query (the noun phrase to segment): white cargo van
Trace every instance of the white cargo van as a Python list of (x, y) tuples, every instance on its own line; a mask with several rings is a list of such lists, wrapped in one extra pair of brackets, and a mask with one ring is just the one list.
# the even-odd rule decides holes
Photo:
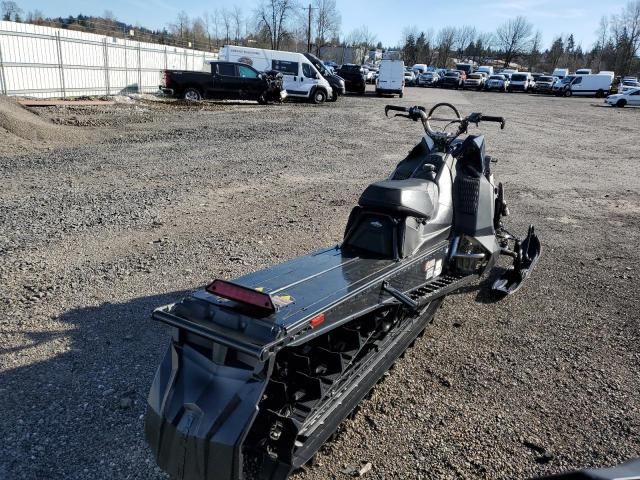
[(600, 98), (609, 94), (611, 87), (612, 79), (609, 74), (583, 74), (579, 75), (576, 75), (570, 85), (570, 90), (572, 95), (596, 96), (596, 97)]
[(404, 76), (405, 72), (404, 63), (402, 60), (382, 60), (379, 66), (379, 74), (376, 83), (376, 95), (389, 94), (398, 94), (401, 99), (403, 97), (404, 87)]
[(488, 78), (494, 74), (494, 67), (492, 66), (480, 66), (477, 70), (477, 72), (482, 73), (487, 73)]
[(316, 103), (321, 103), (333, 97), (333, 91), (327, 80), (321, 75), (313, 64), (301, 53), (288, 52), (229, 45), (221, 47), (218, 60), (243, 63), (247, 64), (259, 71), (266, 71), (275, 70), (283, 74), (283, 86), (289, 97), (305, 98)]

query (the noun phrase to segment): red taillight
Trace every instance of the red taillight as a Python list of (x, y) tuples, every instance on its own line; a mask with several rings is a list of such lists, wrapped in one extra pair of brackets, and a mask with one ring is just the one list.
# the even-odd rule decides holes
[(309, 322), (309, 324), (311, 328), (315, 328), (320, 325), (325, 321), (325, 317), (324, 313), (320, 313), (312, 318)]
[(217, 279), (205, 288), (207, 291), (215, 295), (247, 305), (251, 306), (270, 314), (275, 312), (276, 310), (270, 295), (262, 292), (257, 291), (251, 288)]

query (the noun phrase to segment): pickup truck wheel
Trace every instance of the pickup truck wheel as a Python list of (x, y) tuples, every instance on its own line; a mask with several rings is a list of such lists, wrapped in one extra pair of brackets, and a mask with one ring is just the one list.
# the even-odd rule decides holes
[(313, 95), (313, 103), (317, 104), (321, 104), (325, 102), (327, 98), (327, 96), (324, 90), (316, 90)]
[(202, 96), (199, 90), (191, 87), (186, 89), (185, 90), (183, 94), (183, 98), (188, 101), (198, 101), (202, 99)]

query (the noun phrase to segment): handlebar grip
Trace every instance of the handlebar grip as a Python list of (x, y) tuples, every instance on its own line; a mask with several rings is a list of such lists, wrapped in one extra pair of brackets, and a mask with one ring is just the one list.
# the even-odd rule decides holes
[(397, 106), (391, 105), (386, 105), (385, 108), (385, 115), (389, 114), (388, 113), (388, 111), (394, 111), (407, 112), (410, 110), (406, 107)]
[(482, 121), (494, 122), (502, 124), (501, 125), (501, 129), (505, 129), (504, 128), (506, 122), (504, 118), (503, 117), (482, 115), (481, 120)]

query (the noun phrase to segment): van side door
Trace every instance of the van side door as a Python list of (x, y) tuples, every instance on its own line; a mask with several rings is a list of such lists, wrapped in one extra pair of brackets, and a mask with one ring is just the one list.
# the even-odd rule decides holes
[(302, 63), (302, 74), (300, 85), (301, 89), (306, 97), (308, 97), (314, 87), (318, 85), (318, 76), (315, 71), (309, 63)]
[(283, 87), (290, 96), (304, 96), (304, 92), (300, 86), (302, 79), (299, 73), (300, 67), (298, 62), (273, 59), (272, 62), (272, 69), (282, 73), (283, 77)]

